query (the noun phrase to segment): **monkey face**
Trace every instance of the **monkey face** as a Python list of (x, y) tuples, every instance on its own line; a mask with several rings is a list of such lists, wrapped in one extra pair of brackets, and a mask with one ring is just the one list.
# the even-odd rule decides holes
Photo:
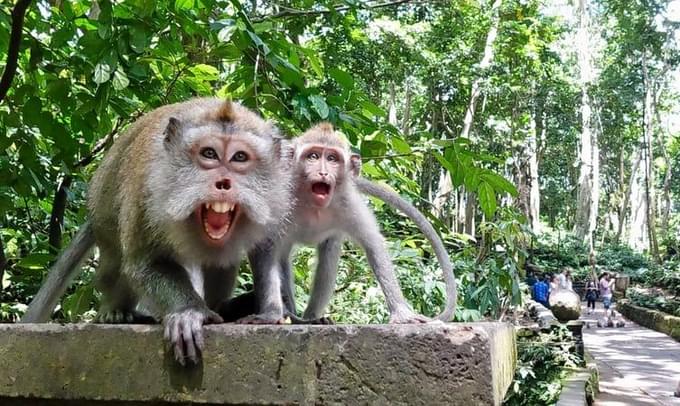
[(304, 184), (302, 190), (306, 199), (316, 207), (321, 208), (325, 208), (329, 206), (332, 200), (336, 187), (343, 182), (346, 170), (346, 163), (345, 152), (338, 148), (315, 144), (305, 146), (299, 156), (299, 165), (304, 176)]
[(166, 218), (160, 220), (178, 231), (172, 235), (179, 235), (184, 226), (190, 229), (189, 235), (196, 236), (208, 247), (221, 248), (261, 231), (263, 227), (252, 227), (257, 225), (270, 226), (277, 223), (287, 210), (287, 199), (270, 199), (269, 194), (283, 197), (287, 194), (289, 179), (281, 176), (282, 163), (278, 144), (270, 133), (262, 134), (234, 124), (220, 125), (209, 124), (194, 126), (170, 119), (164, 143), (167, 159), (159, 160), (165, 167), (155, 165), (150, 184), (159, 206), (155, 213), (166, 213)]

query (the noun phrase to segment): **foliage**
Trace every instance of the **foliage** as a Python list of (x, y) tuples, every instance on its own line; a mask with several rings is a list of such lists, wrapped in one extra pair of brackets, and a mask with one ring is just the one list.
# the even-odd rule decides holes
[(575, 368), (580, 366), (583, 361), (574, 351), (574, 342), (573, 337), (567, 328), (563, 326), (559, 326), (548, 333), (541, 333), (535, 336), (518, 338), (518, 361), (513, 382), (504, 401), (504, 405), (554, 405), (562, 391), (562, 381), (569, 372), (568, 368)]
[(632, 303), (639, 306), (664, 312), (676, 316), (680, 316), (680, 298), (674, 297), (669, 297), (663, 294), (663, 292), (652, 292), (633, 288), (629, 288), (626, 292)]
[(577, 269), (588, 266), (588, 257), (589, 253), (586, 245), (573, 234), (559, 230), (547, 230), (535, 239), (531, 251), (530, 261), (543, 269), (545, 273), (559, 273), (565, 267)]
[[(408, 77), (412, 84), (431, 81), (431, 69), (450, 56), (436, 48), (444, 43), (437, 32), (457, 8), (470, 22), (480, 19), (477, 8), (465, 4), (427, 8), (417, 5), (400, 7), (401, 16), (392, 9), (360, 10), (362, 4), (347, 1), (347, 11), (286, 18), (275, 17), (280, 6), (267, 3), (217, 0), (140, 2), (85, 1), (53, 2), (38, 0), (27, 13), (17, 76), (8, 95), (0, 106), (0, 200), (1, 236), (8, 266), (3, 271), (1, 301), (5, 320), (13, 320), (35, 292), (55, 254), (85, 218), (84, 200), (86, 184), (103, 152), (132, 121), (153, 107), (194, 97), (213, 95), (233, 98), (273, 120), (287, 132), (295, 135), (321, 119), (331, 121), (362, 154), (366, 177), (389, 180), (398, 190), (426, 206), (417, 178), (424, 161), (438, 159), (444, 167), (455, 171), (456, 184), (479, 192), (480, 206), (490, 220), (504, 195), (516, 193), (514, 186), (498, 174), (498, 161), (477, 151), (464, 139), (440, 142), (441, 133), (426, 130), (427, 123), (422, 121), (423, 97), (416, 95), (408, 134), (387, 121), (383, 92), (393, 80)], [(426, 286), (420, 284), (423, 269), (433, 269), (432, 261), (418, 260), (401, 276), (417, 309), (434, 311), (441, 298), (439, 280), (425, 272)], [(60, 317), (69, 321), (87, 317), (99, 299), (87, 271), (61, 303)], [(396, 225), (388, 229), (408, 244), (391, 243), (397, 263), (413, 259), (414, 253), (422, 253), (411, 229)], [(11, 3), (0, 4), (0, 57), (5, 59), (9, 34)], [(464, 42), (453, 47), (463, 55), (477, 37), (460, 29), (457, 33)], [(304, 9), (311, 6), (307, 0), (291, 1), (287, 7)], [(372, 297), (353, 285), (346, 289), (358, 298)], [(330, 0), (324, 2), (331, 10), (343, 4)], [(427, 52), (418, 51), (418, 43), (429, 43)], [(309, 281), (309, 268), (304, 268), (303, 280)], [(367, 314), (379, 316), (368, 304)], [(433, 217), (445, 235), (449, 231)], [(387, 216), (381, 216), (382, 224), (388, 226)], [(378, 204), (378, 215), (385, 210)]]

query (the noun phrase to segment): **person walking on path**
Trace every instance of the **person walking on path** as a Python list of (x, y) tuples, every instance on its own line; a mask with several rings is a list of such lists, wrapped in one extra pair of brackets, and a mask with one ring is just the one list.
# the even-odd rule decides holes
[(605, 317), (608, 316), (611, 304), (612, 294), (612, 285), (614, 284), (614, 280), (610, 276), (609, 272), (605, 272), (601, 280), (600, 281), (599, 286), (600, 294), (603, 299), (603, 305), (604, 309)]
[(597, 284), (593, 278), (590, 278), (586, 284), (585, 290), (587, 291), (585, 296), (587, 303), (588, 314), (592, 314), (595, 309), (595, 305), (597, 297), (597, 293), (598, 289)]

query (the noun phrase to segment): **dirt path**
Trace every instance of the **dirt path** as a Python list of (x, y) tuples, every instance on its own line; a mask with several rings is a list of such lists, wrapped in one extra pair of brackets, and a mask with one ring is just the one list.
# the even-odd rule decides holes
[(652, 405), (680, 405), (680, 398), (674, 397), (673, 393), (680, 381), (680, 343), (661, 333), (640, 326), (628, 320), (624, 328), (597, 328), (596, 321), (603, 316), (602, 304), (598, 302), (596, 312), (590, 316), (583, 310), (581, 319), (589, 323), (591, 327), (583, 329), (585, 347), (595, 359), (600, 373), (600, 393), (595, 402), (595, 406)]

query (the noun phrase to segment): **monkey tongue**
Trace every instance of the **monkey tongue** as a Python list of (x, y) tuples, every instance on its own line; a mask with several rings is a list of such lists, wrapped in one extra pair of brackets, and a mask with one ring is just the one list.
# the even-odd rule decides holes
[(325, 207), (327, 205), (330, 198), (331, 187), (329, 184), (322, 182), (317, 182), (312, 184), (312, 192), (315, 204), (321, 207)]
[(228, 231), (232, 222), (233, 211), (228, 211), (225, 213), (218, 213), (210, 209), (208, 209), (203, 211), (203, 223), (205, 231), (211, 239), (221, 239)]

